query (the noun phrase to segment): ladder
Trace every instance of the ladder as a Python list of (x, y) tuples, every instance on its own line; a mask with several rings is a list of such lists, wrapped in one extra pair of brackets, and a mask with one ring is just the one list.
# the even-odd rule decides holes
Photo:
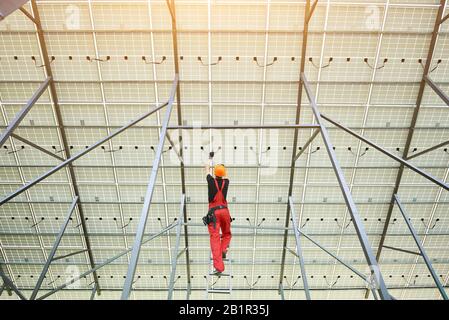
[[(213, 264), (213, 259), (211, 255), (210, 259), (209, 270), (208, 275), (206, 279), (207, 283), (206, 294), (206, 301), (209, 297), (209, 294), (232, 294), (232, 261), (229, 256), (229, 250), (228, 252), (227, 258), (223, 260), (225, 264), (225, 271), (219, 275), (213, 274), (214, 269)], [(223, 286), (225, 282), (228, 286)]]

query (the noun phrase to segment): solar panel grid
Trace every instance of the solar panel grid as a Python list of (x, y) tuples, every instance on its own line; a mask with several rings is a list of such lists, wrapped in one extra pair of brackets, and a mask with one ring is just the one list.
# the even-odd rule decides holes
[[(212, 33), (212, 53), (214, 57), (223, 56), (223, 60), (216, 66), (211, 67), (213, 81), (226, 81), (212, 84), (212, 108), (217, 111), (211, 122), (221, 124), (227, 123), (232, 124), (238, 119), (239, 123), (258, 124), (262, 108), (260, 103), (275, 103), (280, 105), (265, 105), (263, 123), (283, 122), (294, 118), (293, 114), (296, 97), (297, 84), (292, 83), (266, 84), (265, 97), (263, 97), (263, 86), (252, 83), (231, 83), (236, 80), (263, 81), (263, 68), (256, 68), (253, 56), (263, 58), (265, 49), (265, 23), (268, 5), (263, 1), (258, 5), (253, 4), (240, 8), (235, 5), (221, 3), (212, 5), (212, 17), (219, 14), (220, 19), (213, 19), (212, 28), (233, 29), (237, 25), (243, 29), (261, 31), (256, 34)], [(408, 126), (411, 116), (409, 107), (399, 109), (398, 105), (414, 105), (416, 85), (389, 85), (386, 96), (385, 85), (373, 85), (373, 95), (369, 98), (370, 85), (320, 83), (318, 97), (320, 103), (337, 105), (322, 108), (323, 112), (333, 117), (337, 116), (342, 123), (355, 126), (369, 125), (380, 126)], [(375, 59), (377, 36), (354, 34), (341, 35), (329, 33), (324, 39), (321, 35), (311, 36), (311, 45), (307, 53), (323, 65), (332, 54), (335, 58), (330, 67), (319, 71), (308, 63), (310, 80), (331, 81), (343, 80), (348, 81), (370, 81), (373, 73), (360, 58)], [(142, 33), (140, 38), (136, 33), (131, 37), (111, 32), (97, 35), (99, 56), (111, 55), (111, 61), (98, 63), (103, 80), (153, 80), (151, 66), (144, 65), (141, 56), (145, 54), (151, 59), (150, 35)], [(57, 80), (95, 80), (97, 76), (94, 63), (86, 61), (84, 55), (95, 56), (94, 42), (89, 32), (82, 34), (69, 34), (63, 30), (56, 35), (47, 35), (51, 54), (57, 56), (53, 66)], [(415, 62), (408, 62), (425, 56), (428, 44), (422, 43), (423, 36), (394, 36), (384, 35), (384, 40), (379, 60), (383, 61), (383, 56), (393, 59), (386, 64), (394, 66), (375, 72), (375, 81), (418, 81), (421, 67)], [(155, 103), (153, 87), (146, 84), (128, 84), (123, 82), (118, 84), (103, 84), (106, 102), (101, 98), (101, 85), (84, 83), (58, 84), (60, 100), (70, 103), (105, 103), (138, 102)], [(92, 1), (96, 29), (127, 29), (131, 20), (136, 28), (148, 28), (149, 18), (146, 14), (147, 4), (135, 3), (126, 6)], [(321, 194), (329, 193), (327, 201), (331, 202), (340, 194), (334, 180), (332, 189), (325, 186), (331, 173), (323, 149), (308, 156), (310, 161), (298, 160), (303, 165), (314, 165), (328, 167), (323, 169), (309, 169), (306, 181), (303, 170), (297, 170), (298, 181), (305, 181), (307, 186), (304, 190), (301, 182), (295, 189), (295, 200), (301, 201), (303, 191), (307, 201), (325, 202)], [(291, 61), (292, 56), (300, 56), (298, 51), (300, 41), (291, 41), (291, 35), (269, 34), (267, 59), (277, 56), (279, 60), (271, 67), (266, 68), (268, 81), (297, 81), (296, 75), (299, 60)], [(257, 177), (255, 169), (246, 178), (245, 169), (233, 171), (236, 185), (233, 191), (237, 201), (256, 201), (256, 188), (260, 189), (258, 201), (277, 202), (281, 196), (284, 202), (287, 193), (285, 189), (286, 176), (281, 174), (261, 179), (258, 187), (237, 185), (239, 181), (250, 183)], [(156, 143), (156, 134), (155, 130), (132, 129), (126, 137), (112, 142), (113, 147), (123, 146), (124, 149), (113, 153), (116, 165), (150, 164), (153, 152), (147, 146)], [(207, 39), (204, 34), (187, 33), (180, 37), (180, 47), (185, 59), (181, 62), (182, 78), (188, 80), (208, 80), (207, 67), (197, 60), (198, 56), (207, 57)], [(346, 166), (358, 165), (396, 167), (396, 164), (371, 150), (357, 160), (364, 151), (364, 146), (335, 130), (330, 130), (341, 163)], [(357, 201), (369, 202), (370, 195), (373, 202), (389, 202), (392, 188), (386, 188), (384, 184), (391, 185), (391, 181), (384, 182), (382, 178), (389, 179), (391, 175), (379, 169), (365, 169), (367, 175), (380, 180), (371, 187), (364, 186), (372, 183), (374, 178), (362, 178), (361, 169), (345, 171), (349, 178), (361, 176), (360, 184), (356, 178), (352, 183)], [(285, 28), (297, 31), (302, 28), (303, 8), (296, 4), (286, 5), (287, 1), (279, 2), (273, 0), (270, 9), (270, 28), (274, 30)], [(432, 25), (435, 8), (400, 8), (388, 10), (386, 30), (397, 31), (402, 28), (411, 31), (401, 17), (401, 10), (420, 22), (411, 26), (420, 31)], [(122, 200), (140, 202), (143, 195), (148, 172), (147, 168), (138, 172), (122, 169), (124, 180), (118, 180)], [(154, 33), (156, 58), (165, 55), (168, 59), (155, 67), (158, 80), (170, 80), (173, 76), (170, 35)], [(90, 181), (80, 182), (80, 189), (85, 189), (90, 201), (96, 201), (95, 197), (117, 201), (114, 185), (99, 186), (105, 177), (111, 183), (111, 169)], [(206, 6), (203, 2), (191, 9), (191, 4), (179, 4), (178, 14), (183, 28), (195, 29), (207, 29), (203, 19), (207, 13)], [(363, 18), (364, 8), (331, 4), (329, 12), (328, 31), (339, 30), (354, 30), (354, 25), (363, 28), (356, 22), (349, 26), (343, 25), (340, 14), (349, 14)], [(404, 145), (406, 130), (384, 130), (365, 130), (364, 134), (391, 150)], [(86, 106), (83, 119), (75, 119), (77, 108), (73, 105), (66, 108), (66, 126), (73, 119), (73, 125), (82, 120), (88, 125), (103, 125), (102, 106)], [(67, 132), (73, 132), (74, 151), (81, 150), (88, 141), (93, 142), (107, 134), (105, 130), (76, 128)], [(43, 21), (49, 21), (48, 27), (59, 31), (62, 5), (56, 5), (50, 1), (41, 1)], [(182, 84), (184, 101), (195, 102), (208, 102), (207, 84)], [(164, 2), (151, 3), (151, 18), (152, 28), (170, 29), (168, 14)], [(33, 92), (34, 86), (27, 90), (25, 85), (14, 86), (7, 84), (2, 92), (3, 101), (25, 102)], [(209, 123), (208, 108), (200, 105), (184, 106), (183, 116), (189, 125), (200, 117), (202, 123)], [(422, 144), (422, 148), (438, 142), (444, 137), (445, 130), (418, 130), (414, 144)], [(26, 133), (32, 141), (44, 143), (50, 150), (50, 145), (58, 145), (58, 139), (46, 144), (52, 136), (57, 139), (56, 131), (46, 131), (42, 129), (27, 129)], [(292, 140), (291, 133), (281, 132), (280, 137), (279, 164), (289, 166)], [(170, 185), (164, 183), (160, 186), (157, 200), (178, 202), (180, 190), (176, 185)], [(120, 113), (125, 105), (111, 104), (106, 106), (108, 115), (114, 125), (121, 125), (133, 117)], [(32, 165), (36, 163), (48, 165), (51, 158), (26, 150), (19, 152), (20, 163)], [(90, 160), (81, 159), (77, 164), (112, 165), (111, 158), (103, 149), (89, 156)], [(262, 211), (267, 205), (260, 204), (257, 218), (273, 216), (283, 218), (284, 206), (272, 205), (272, 211)], [(311, 28), (314, 32), (323, 30), (326, 7), (319, 5)], [(204, 187), (188, 184), (187, 190), (192, 201), (204, 201)], [(442, 153), (440, 162), (434, 162), (434, 158), (427, 156), (414, 160), (424, 166), (431, 164), (447, 168), (447, 160)], [(89, 230), (106, 231), (116, 227), (112, 220), (107, 222), (91, 222)], [(62, 185), (44, 186), (50, 191), (37, 195), (48, 201), (49, 196), (57, 195)], [(85, 5), (81, 5), (84, 28), (91, 29), (87, 0)], [(254, 212), (253, 205), (235, 205), (236, 211), (244, 216)], [(435, 197), (428, 197), (420, 193), (421, 187), (409, 187), (410, 191), (402, 191), (406, 200), (408, 192), (417, 193), (426, 201), (435, 201)], [(335, 229), (317, 221), (309, 221), (311, 227), (318, 232)], [(166, 100), (168, 84), (157, 84), (160, 101)], [(367, 222), (368, 232), (381, 232), (381, 224)], [(404, 64), (398, 61), (403, 55), (394, 47), (394, 43), (400, 43), (408, 61)], [(205, 207), (193, 205), (201, 209), (188, 210), (192, 217), (199, 218)], [(174, 171), (169, 175), (170, 183), (176, 184), (177, 169), (164, 169), (166, 177), (168, 170)], [(89, 209), (96, 214), (110, 214), (118, 209)], [(337, 37), (349, 39), (347, 48), (338, 48)], [(426, 104), (442, 105), (438, 97), (426, 98)], [(345, 62), (346, 56), (353, 56), (355, 51), (360, 56), (356, 62)], [(40, 113), (31, 117), (39, 124), (47, 118)], [(134, 205), (135, 217), (131, 225), (135, 227), (140, 205)], [(423, 0), (402, 2), (390, 1), (390, 3), (424, 4)], [(202, 182), (199, 168), (193, 179), (188, 181)], [(226, 155), (233, 153), (233, 143), (225, 146)], [(316, 146), (324, 147), (318, 138), (309, 150), (314, 150)], [(350, 104), (363, 106), (364, 112), (350, 108)], [(61, 63), (71, 53), (76, 61)], [(316, 212), (322, 214), (330, 204), (324, 204)], [(361, 213), (370, 210), (374, 205), (361, 206)], [(190, 17), (194, 13), (198, 15), (198, 19), (181, 19), (183, 15)], [(207, 237), (193, 245), (201, 245), (206, 248)], [(310, 111), (304, 111), (303, 119), (311, 120)], [(177, 206), (173, 205), (170, 216), (177, 216)], [(255, 267), (252, 280), (263, 271)], [(358, 249), (348, 249), (348, 255), (352, 258)], [(94, 169), (84, 170), (86, 178), (92, 175)], [(72, 46), (86, 49), (73, 54)], [(276, 274), (279, 267), (275, 265), (268, 269)], [(442, 63), (434, 73), (440, 72), (443, 82)], [(119, 49), (126, 40), (126, 53)], [(252, 249), (252, 241), (248, 236), (247, 247)], [(257, 153), (260, 140), (256, 139), (254, 143)], [(243, 101), (250, 104), (241, 108), (239, 103)], [(304, 205), (303, 214), (308, 213), (308, 205)], [(35, 66), (28, 62), (25, 67), (31, 69)], [(371, 103), (389, 107), (371, 107)], [(357, 157), (347, 149), (351, 145)], [(423, 120), (422, 126), (434, 124)], [(234, 57), (239, 55), (242, 61), (236, 62)], [(135, 145), (139, 145), (139, 151), (131, 150)], [(161, 252), (154, 255), (159, 258), (165, 254)], [(273, 243), (259, 236), (262, 242)], [(261, 294), (254, 290), (252, 297)], [(158, 215), (165, 215), (162, 207)], [(415, 183), (404, 179), (404, 184)], [(11, 181), (18, 187), (19, 180)], [(139, 111), (149, 107), (143, 104)], [(123, 55), (128, 55), (129, 59), (124, 61)], [(168, 198), (162, 196), (164, 188)], [(264, 179), (268, 179), (268, 185), (263, 184)], [(119, 10), (124, 10), (124, 14), (118, 15)], [(75, 42), (68, 46), (68, 39)], [(151, 294), (146, 292), (142, 297), (147, 297)], [(314, 186), (315, 181), (323, 186)], [(286, 274), (297, 274), (297, 270)], [(244, 267), (243, 275), (249, 269)], [(429, 115), (437, 110), (432, 108)], [(90, 78), (77, 78), (82, 75)], [(404, 71), (398, 73), (397, 67)], [(155, 124), (151, 118), (148, 123)], [(226, 14), (234, 19), (225, 18)], [(137, 182), (136, 186), (127, 185)], [(275, 280), (271, 285), (276, 288)], [(236, 25), (236, 19), (242, 22)], [(441, 175), (441, 168), (436, 174)], [(403, 115), (407, 111), (408, 118)], [(355, 237), (353, 243), (358, 244)], [(283, 15), (288, 13), (288, 19)], [(422, 44), (422, 50), (417, 46)]]

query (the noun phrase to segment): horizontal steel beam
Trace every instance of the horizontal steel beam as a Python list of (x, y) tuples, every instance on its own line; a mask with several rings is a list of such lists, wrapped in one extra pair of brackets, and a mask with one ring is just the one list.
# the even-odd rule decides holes
[(430, 181), (443, 188), (449, 191), (449, 185), (425, 172), (416, 166), (409, 162), (379, 146), (373, 142), (359, 134), (326, 116), (322, 115), (322, 118), (326, 120), (339, 128), (362, 141), (372, 147), (394, 160), (402, 164)]
[[(331, 288), (328, 286), (319, 286), (321, 287), (310, 288), (311, 291), (362, 291), (367, 289), (363, 286), (335, 286)], [(279, 288), (276, 286), (271, 287), (242, 288), (236, 287), (238, 288), (233, 287), (233, 291), (239, 291), (243, 292), (248, 291), (275, 291), (277, 292)], [(425, 285), (419, 286), (415, 286), (405, 287), (395, 285), (397, 286), (390, 286), (390, 290), (421, 290), (434, 289), (434, 287)], [(151, 292), (162, 292), (166, 293), (168, 289), (159, 287), (136, 287), (133, 291), (144, 292), (146, 291)], [(60, 290), (66, 293), (87, 291), (85, 292), (87, 293), (91, 292), (92, 288), (93, 287), (88, 287), (84, 288), (73, 288), (62, 290)], [(114, 292), (121, 291), (121, 288), (111, 287), (109, 288), (103, 288), (102, 291), (109, 291)], [(204, 292), (204, 287), (199, 286), (195, 288), (191, 288), (191, 291)], [(284, 290), (288, 291), (303, 291), (303, 289), (299, 287), (295, 287), (286, 289)], [(179, 288), (175, 288), (174, 291), (180, 291), (184, 292), (187, 288), (179, 286)], [(25, 288), (21, 291), (28, 291), (32, 290), (32, 288)], [(444, 287), (449, 289), (449, 285)]]
[(339, 163), (334, 149), (333, 148), (327, 128), (324, 124), (322, 119), (324, 118), (320, 112), (316, 103), (316, 99), (312, 91), (309, 83), (304, 73), (301, 73), (301, 78), (316, 121), (319, 125), (322, 138), (328, 154), (330, 162), (331, 162), (349, 213), (352, 219), (352, 223), (355, 229), (367, 263), (370, 269), (373, 282), (374, 282), (370, 289), (376, 289), (383, 300), (391, 300), (390, 296), (378, 264), (378, 262), (373, 253), (370, 241), (367, 236), (365, 228), (361, 219), (350, 189), (346, 181), (345, 176)]
[[(258, 265), (260, 266), (273, 265), (273, 263), (280, 263), (268, 258), (264, 260), (257, 260), (239, 261), (235, 259), (233, 261), (233, 265), (248, 266)], [(397, 266), (398, 268), (409, 267), (415, 263), (408, 260), (397, 262), (395, 258), (385, 260), (384, 265)], [(334, 267), (335, 265), (334, 261), (314, 261), (312, 258), (306, 261), (308, 266), (309, 265), (324, 267)], [(55, 262), (54, 266), (64, 267), (67, 266), (76, 266), (89, 268), (90, 264), (86, 262)], [(15, 266), (42, 266), (42, 263), (36, 262), (16, 262), (12, 261), (4, 264), (13, 268)], [(155, 262), (142, 264), (146, 267), (155, 267), (154, 271), (158, 275), (157, 266), (171, 266), (171, 264), (168, 260), (167, 262)], [(208, 259), (197, 260), (193, 259), (189, 264), (193, 265), (201, 266), (209, 263)], [(442, 268), (449, 263), (449, 258), (438, 262), (432, 263), (441, 267)], [(129, 265), (125, 262), (113, 262), (108, 265), (110, 265), (125, 267)], [(247, 248), (247, 250), (240, 250), (239, 252), (246, 254), (252, 253), (253, 248)], [(283, 250), (279, 247), (277, 248), (263, 249), (266, 252), (274, 252), (274, 250)], [(194, 248), (197, 252), (199, 251), (203, 252), (209, 250), (206, 246), (202, 248)], [(297, 262), (292, 261), (290, 262), (286, 262), (286, 265), (297, 266)], [(186, 265), (186, 262), (181, 259), (178, 263), (178, 265)], [(418, 262), (417, 265), (424, 266), (425, 262)], [(357, 265), (362, 267), (364, 265), (357, 261)], [(402, 277), (398, 273), (394, 273), (396, 277)], [(64, 271), (60, 271), (58, 275), (63, 275)], [(115, 250), (117, 251), (123, 249), (122, 247)], [(181, 253), (185, 253), (184, 249)]]
[(444, 23), (448, 18), (449, 20), (449, 14), (448, 14), (442, 18), (440, 22), (440, 24)]
[[(22, 7), (20, 7), (19, 10), (29, 19), (34, 23), (36, 24), (38, 23), (36, 19), (34, 18), (32, 14), (30, 14), (27, 10)], [(28, 1), (30, 0), (26, 0)]]
[[(184, 163), (184, 159), (182, 158), (181, 154), (178, 150), (175, 144), (170, 136), (168, 132), (166, 133), (166, 137), (174, 151), (178, 157), (178, 158), (182, 164)], [(162, 166), (159, 167), (162, 168)]]
[[(331, 288), (328, 286), (319, 286), (321, 287), (310, 288), (311, 291), (361, 291), (366, 290), (366, 286), (335, 286)], [(270, 287), (260, 287), (252, 288), (236, 287), (238, 288), (233, 287), (233, 291), (243, 291), (241, 292), (250, 291), (278, 291), (278, 286), (274, 286)], [(415, 286), (405, 287), (395, 285), (397, 286), (390, 286), (390, 290), (419, 290), (434, 289), (434, 287), (425, 285), (419, 286)], [(167, 292), (167, 288), (155, 287), (136, 287), (134, 291), (142, 292), (146, 291), (153, 292)], [(86, 291), (88, 293), (92, 291), (92, 287), (88, 287), (84, 288), (73, 288), (62, 290), (60, 290), (66, 293)], [(121, 288), (111, 287), (109, 288), (103, 288), (102, 291), (109, 291), (114, 292), (121, 291)], [(288, 291), (303, 291), (303, 289), (299, 287), (295, 287), (286, 289), (284, 290)], [(199, 286), (191, 289), (193, 291), (204, 292), (204, 287)], [(175, 288), (174, 291), (180, 291), (184, 292), (187, 288), (179, 286), (179, 288)], [(21, 291), (28, 291), (32, 290), (32, 288), (25, 288)], [(444, 287), (449, 289), (449, 285)]]

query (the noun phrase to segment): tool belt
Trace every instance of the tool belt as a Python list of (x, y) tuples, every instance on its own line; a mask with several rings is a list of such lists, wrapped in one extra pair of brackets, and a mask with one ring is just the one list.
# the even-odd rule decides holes
[(210, 225), (208, 224), (213, 223), (214, 225), (214, 230), (216, 227), (216, 219), (215, 212), (216, 210), (225, 209), (228, 207), (226, 206), (215, 206), (217, 207), (210, 208), (206, 216), (205, 215), (202, 219), (205, 226)]

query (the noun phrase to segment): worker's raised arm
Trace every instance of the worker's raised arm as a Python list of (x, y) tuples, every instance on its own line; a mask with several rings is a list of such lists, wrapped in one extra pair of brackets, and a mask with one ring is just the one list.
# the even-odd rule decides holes
[(211, 172), (210, 165), (208, 164), (206, 164), (204, 169), (205, 171), (206, 176), (210, 174)]

